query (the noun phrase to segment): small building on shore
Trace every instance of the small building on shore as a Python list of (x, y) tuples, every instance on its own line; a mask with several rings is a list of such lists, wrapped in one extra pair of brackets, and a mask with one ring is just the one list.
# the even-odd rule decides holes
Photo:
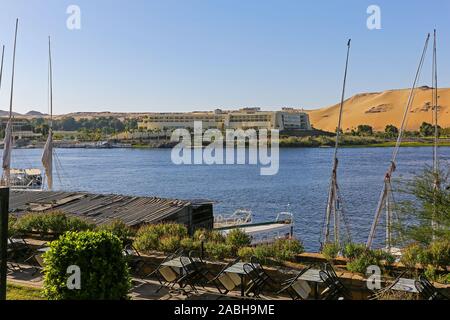
[(130, 227), (137, 228), (143, 225), (165, 222), (172, 222), (186, 225), (191, 234), (198, 228), (213, 229), (213, 205), (211, 201), (203, 200), (183, 200), (152, 197), (144, 197), (109, 194), (96, 194), (81, 192), (35, 191), (22, 191), (10, 190), (10, 213), (19, 216), (30, 212), (37, 213), (41, 212), (60, 211), (66, 214), (80, 217), (98, 225), (106, 224), (114, 220), (120, 220)]

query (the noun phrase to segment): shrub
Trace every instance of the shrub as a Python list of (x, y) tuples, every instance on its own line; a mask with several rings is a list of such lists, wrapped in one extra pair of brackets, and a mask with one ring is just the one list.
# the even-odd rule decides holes
[[(177, 224), (171, 223), (166, 223), (162, 224), (151, 224), (141, 227), (138, 231), (134, 242), (134, 246), (140, 251), (146, 252), (154, 250), (159, 250), (167, 252), (168, 248), (174, 247), (175, 239), (176, 238), (178, 242), (178, 247), (181, 239), (186, 238), (188, 234), (187, 229), (184, 225)], [(166, 239), (163, 245), (162, 240), (164, 238), (171, 238), (170, 240)], [(177, 247), (175, 250), (179, 248)]]
[(180, 247), (184, 249), (185, 251), (198, 250), (201, 248), (201, 244), (200, 242), (188, 237), (187, 237), (180, 240)]
[[(44, 254), (45, 267), (44, 272), (44, 294), (49, 300), (87, 300), (106, 299), (110, 300), (125, 299), (131, 286), (131, 282), (126, 259), (122, 253), (122, 243), (118, 237), (106, 231), (85, 231), (83, 232), (68, 232), (61, 236), (58, 240), (51, 242), (49, 251)], [(71, 275), (67, 273), (68, 267), (73, 265), (78, 266), (81, 272), (81, 288), (77, 290), (72, 290), (67, 287), (68, 277)]]
[(8, 226), (8, 235), (9, 237), (13, 237), (19, 233), (17, 229), (17, 217), (13, 215), (9, 215)]
[(254, 248), (254, 256), (263, 263), (266, 264), (270, 264), (272, 263), (271, 258), (275, 257), (274, 246), (272, 245), (259, 245)]
[(136, 232), (120, 220), (117, 219), (112, 221), (107, 224), (103, 225), (101, 225), (98, 229), (108, 231), (115, 235), (121, 240), (124, 245), (128, 243), (130, 238), (134, 236)]
[(230, 257), (232, 253), (232, 248), (231, 246), (224, 243), (211, 242), (207, 242), (206, 244), (205, 242), (205, 250), (207, 255), (212, 258), (218, 260), (223, 259), (227, 257)]
[(450, 241), (446, 240), (441, 240), (443, 241), (435, 241), (431, 243), (427, 251), (428, 251), (428, 256), (431, 264), (435, 266), (445, 268), (450, 265)]
[(294, 261), (296, 256), (305, 251), (301, 242), (295, 239), (277, 239), (273, 245), (273, 249), (274, 257), (277, 261)]
[(180, 241), (179, 237), (175, 236), (165, 236), (160, 239), (158, 248), (159, 250), (164, 252), (167, 253), (175, 252), (179, 247), (180, 249)]
[(27, 233), (36, 232), (42, 235), (51, 233), (56, 234), (61, 234), (67, 231), (82, 231), (94, 229), (94, 225), (86, 221), (76, 217), (66, 215), (60, 211), (52, 211), (54, 212), (40, 213), (29, 213), (19, 218), (16, 224), (16, 228), (22, 232)]
[(203, 236), (203, 240), (204, 242), (208, 242), (225, 243), (226, 239), (224, 235), (218, 231), (201, 229), (197, 229), (194, 233), (193, 238), (197, 241), (201, 241), (202, 234)]
[(237, 253), (238, 257), (245, 261), (250, 261), (250, 258), (255, 254), (254, 252), (254, 248), (250, 247), (243, 247), (237, 250), (239, 251)]
[(414, 243), (405, 248), (402, 253), (401, 260), (402, 263), (409, 268), (415, 268), (416, 264), (421, 263), (423, 263), (425, 259), (425, 252), (423, 247), (417, 243)]
[(242, 247), (250, 246), (251, 242), (251, 237), (245, 233), (245, 232), (240, 229), (232, 229), (228, 234), (226, 238), (226, 243), (236, 249), (236, 250)]
[(323, 246), (322, 251), (322, 253), (324, 257), (328, 260), (334, 260), (338, 255), (340, 250), (339, 245), (338, 245), (334, 243), (327, 243)]
[(362, 244), (350, 243), (349, 243), (344, 246), (343, 254), (344, 256), (345, 257), (349, 259), (353, 259), (358, 257), (362, 255), (366, 250), (366, 246)]
[(379, 261), (376, 257), (371, 251), (368, 251), (353, 259), (347, 263), (347, 270), (348, 270), (355, 273), (360, 273), (365, 274), (367, 270), (367, 268), (371, 265), (379, 265)]
[(140, 229), (138, 232), (133, 244), (136, 249), (143, 252), (147, 252), (153, 250), (157, 250), (159, 245), (159, 241), (160, 237), (159, 236), (153, 229), (149, 228), (150, 229), (143, 231), (145, 230)]

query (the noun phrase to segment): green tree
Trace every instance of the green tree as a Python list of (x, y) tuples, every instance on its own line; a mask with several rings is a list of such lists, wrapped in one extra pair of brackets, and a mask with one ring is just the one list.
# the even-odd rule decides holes
[(393, 125), (387, 125), (385, 128), (385, 134), (390, 137), (394, 137), (398, 135), (399, 131), (398, 128)]
[[(421, 174), (409, 181), (402, 182), (399, 190), (406, 200), (401, 201), (397, 203), (396, 209), (401, 219), (401, 223), (396, 226), (401, 236), (399, 240), (403, 240), (407, 242), (416, 242), (425, 245), (429, 245), (433, 241), (450, 241), (450, 195), (449, 172), (441, 170), (436, 173), (428, 166)], [(437, 227), (432, 228), (432, 220), (436, 223)], [(435, 181), (439, 181), (439, 188), (435, 187)]]
[[(419, 129), (419, 132), (421, 136), (425, 137), (434, 136), (435, 134), (435, 129), (434, 125), (431, 124), (426, 122), (423, 122)], [(441, 127), (439, 125), (438, 128), (438, 134), (439, 136), (442, 132), (443, 131)]]
[(357, 135), (362, 136), (369, 136), (373, 135), (373, 128), (369, 125), (358, 125), (356, 132)]

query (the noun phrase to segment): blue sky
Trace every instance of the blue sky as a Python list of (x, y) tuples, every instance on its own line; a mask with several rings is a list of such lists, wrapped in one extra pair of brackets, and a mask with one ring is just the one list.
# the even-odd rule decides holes
[[(21, 113), (31, 109), (47, 112), (47, 35), (53, 37), (54, 79), (54, 103), (55, 113), (78, 111), (172, 111), (211, 110), (218, 107), (227, 109), (245, 106), (259, 106), (265, 109), (273, 109), (284, 106), (304, 107), (310, 109), (334, 104), (339, 100), (347, 38), (353, 38), (347, 96), (357, 93), (407, 87), (411, 84), (426, 34), (436, 27), (439, 33), (439, 81), (441, 87), (450, 87), (450, 48), (450, 0), (419, 1), (349, 0), (344, 1), (254, 0), (136, 0), (130, 1), (108, 0), (0, 0), (0, 43), (6, 43), (4, 80), (0, 94), (0, 109), (8, 108), (13, 34), (15, 18), (20, 18), (17, 55), (14, 109)], [(367, 7), (373, 3), (381, 8), (382, 30), (370, 30), (366, 27)], [(67, 6), (77, 4), (81, 10), (81, 30), (70, 30), (66, 28)], [(431, 84), (431, 56), (429, 54), (420, 84)]]

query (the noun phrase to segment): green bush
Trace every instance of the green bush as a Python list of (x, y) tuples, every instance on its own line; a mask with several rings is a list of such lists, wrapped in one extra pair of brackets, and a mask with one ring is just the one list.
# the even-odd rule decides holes
[(135, 236), (136, 232), (128, 226), (123, 222), (121, 220), (115, 219), (107, 224), (101, 225), (98, 230), (103, 230), (108, 231), (115, 235), (122, 241), (124, 245), (128, 244), (131, 238)]
[(232, 229), (227, 235), (226, 239), (226, 243), (232, 247), (237, 250), (238, 248), (249, 246), (251, 243), (251, 237), (245, 233), (245, 232), (240, 229)]
[(243, 247), (239, 249), (238, 250), (237, 254), (239, 258), (240, 258), (244, 261), (250, 261), (250, 258), (255, 254), (254, 252), (254, 248), (250, 247)]
[(29, 213), (20, 217), (15, 224), (15, 228), (21, 232), (26, 233), (36, 232), (42, 235), (48, 234), (50, 233), (59, 235), (67, 231), (80, 231), (91, 230), (95, 228), (93, 224), (81, 219), (77, 217), (69, 216), (60, 211), (51, 211), (53, 212), (39, 213)]
[(208, 242), (225, 243), (226, 239), (224, 235), (218, 231), (201, 229), (198, 229), (194, 232), (193, 239), (200, 242), (203, 235), (203, 240), (204, 242)]
[(184, 249), (184, 250), (188, 252), (192, 250), (200, 250), (201, 246), (201, 242), (188, 237), (187, 237), (180, 240), (180, 247)]
[(344, 246), (343, 254), (344, 256), (345, 257), (349, 259), (353, 259), (358, 257), (362, 255), (366, 250), (366, 246), (362, 244), (350, 243), (349, 243)]
[(347, 264), (347, 270), (352, 271), (350, 272), (365, 274), (367, 270), (367, 268), (371, 265), (379, 265), (379, 261), (375, 255), (370, 251), (366, 251), (366, 252), (357, 257), (350, 260)]
[(180, 241), (179, 237), (175, 236), (166, 236), (161, 238), (159, 244), (158, 249), (166, 253), (171, 253), (176, 251), (176, 250), (180, 248)]
[(13, 215), (9, 215), (8, 226), (8, 235), (9, 237), (13, 237), (19, 233), (19, 232), (17, 229), (17, 217)]
[[(121, 239), (107, 231), (85, 231), (83, 232), (68, 232), (61, 236), (58, 240), (51, 242), (49, 251), (44, 254), (45, 267), (44, 272), (44, 293), (47, 298), (53, 300), (94, 300), (105, 299), (109, 300), (126, 299), (131, 283), (126, 259), (123, 254)], [(70, 276), (67, 272), (69, 266), (79, 266), (81, 274), (81, 289), (70, 289), (66, 286)]]
[(277, 239), (273, 245), (274, 258), (279, 262), (286, 261), (295, 261), (296, 256), (305, 251), (301, 242), (295, 239)]
[(435, 266), (445, 268), (450, 265), (450, 241), (446, 240), (441, 240), (443, 241), (435, 241), (430, 244), (428, 250), (428, 255), (430, 263)]
[[(174, 248), (175, 238), (178, 243), (178, 247), (174, 250), (178, 249), (180, 241), (188, 236), (187, 228), (183, 225), (171, 223), (166, 223), (162, 224), (152, 224), (146, 225), (142, 227), (137, 231), (136, 236), (134, 242), (134, 246), (140, 251), (146, 252), (154, 250), (166, 251), (170, 248)], [(164, 238), (168, 238), (164, 242), (160, 241)]]
[(410, 268), (415, 268), (416, 264), (420, 263), (420, 264), (424, 263), (425, 259), (425, 251), (423, 247), (419, 244), (418, 243), (414, 243), (403, 249), (401, 259), (400, 261), (407, 267)]
[(218, 260), (226, 258), (231, 256), (232, 254), (232, 247), (229, 245), (224, 243), (212, 242), (208, 242), (204, 244), (204, 247), (207, 255), (212, 258)]
[(272, 263), (271, 259), (275, 256), (274, 246), (265, 244), (266, 245), (259, 245), (254, 248), (254, 255), (261, 263), (266, 264), (270, 264)]
[(340, 250), (339, 245), (338, 245), (334, 243), (327, 243), (323, 246), (322, 251), (322, 253), (324, 257), (328, 260), (334, 260), (338, 255)]

